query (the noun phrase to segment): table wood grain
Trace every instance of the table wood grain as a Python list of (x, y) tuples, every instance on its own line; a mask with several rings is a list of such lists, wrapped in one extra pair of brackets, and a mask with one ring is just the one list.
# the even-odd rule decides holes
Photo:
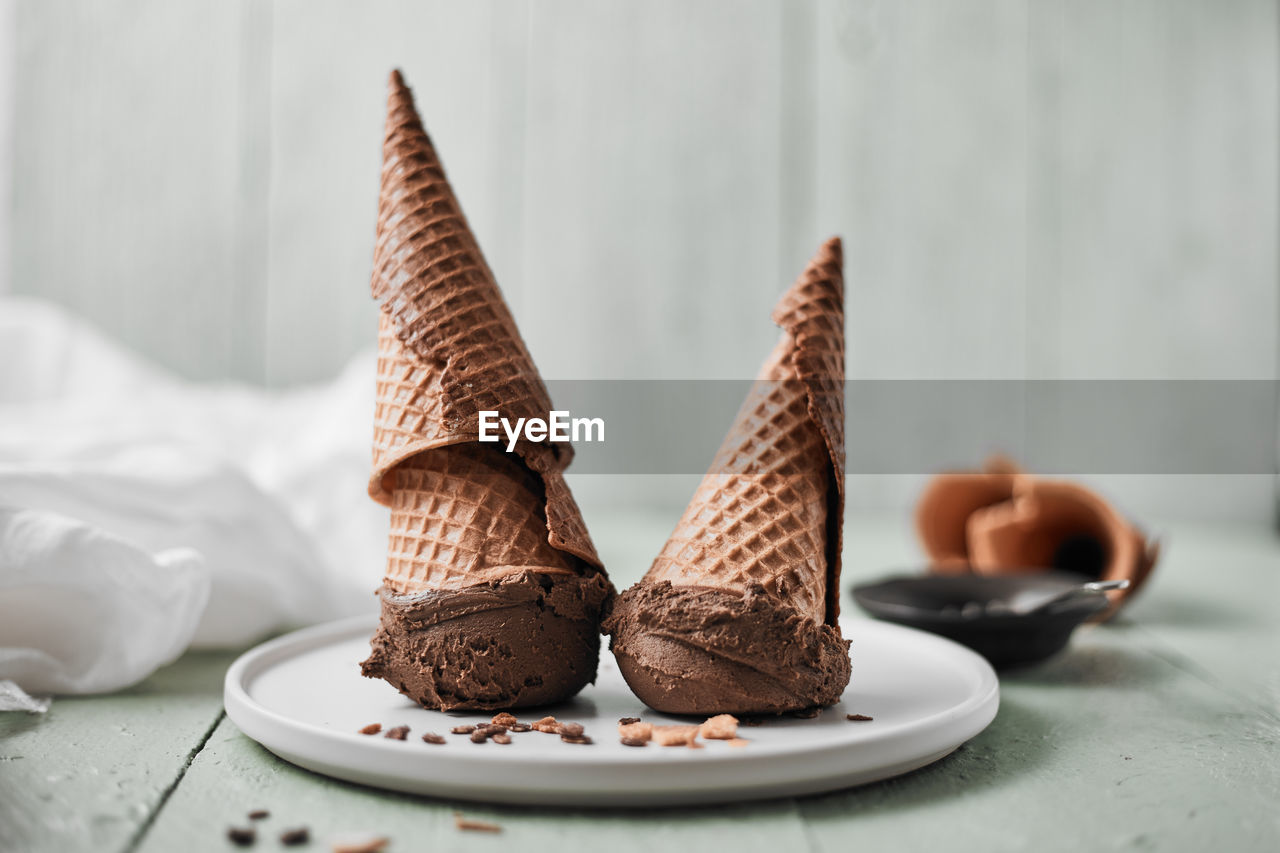
[[(897, 779), (827, 795), (728, 806), (633, 811), (483, 806), (390, 793), (317, 776), (279, 760), (240, 733), (221, 711), (221, 679), (232, 653), (192, 653), (133, 689), (113, 696), (57, 699), (46, 716), (0, 714), (0, 849), (7, 853), (229, 851), (225, 830), (255, 808), (269, 809), (256, 849), (279, 849), (277, 833), (296, 825), (310, 826), (316, 850), (335, 834), (368, 831), (390, 836), (393, 850), (610, 850), (970, 850), (981, 851), (1115, 849), (1270, 851), (1280, 844), (1280, 745), (1280, 641), (1274, 610), (1280, 599), (1280, 540), (1260, 526), (1168, 524), (1167, 558), (1152, 583), (1120, 623), (1082, 630), (1068, 652), (1038, 667), (1002, 675), (1002, 707), (993, 725), (942, 762)], [(909, 532), (900, 519), (862, 518), (848, 525), (850, 579), (869, 578), (912, 559)], [(615, 549), (628, 528), (644, 544), (662, 535), (656, 521), (638, 515), (631, 524), (617, 518), (608, 532)], [(501, 835), (458, 832), (453, 812), (502, 825)], [(636, 564), (620, 560), (619, 583), (632, 581)]]

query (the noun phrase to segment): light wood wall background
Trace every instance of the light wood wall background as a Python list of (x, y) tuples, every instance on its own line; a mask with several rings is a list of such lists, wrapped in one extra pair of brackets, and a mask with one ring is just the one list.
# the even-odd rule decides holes
[[(554, 378), (744, 377), (752, 373), (774, 337), (767, 310), (824, 237), (842, 234), (847, 253), (849, 369), (852, 378), (1277, 378), (1279, 22), (1275, 0), (713, 0), (317, 3), (300, 0), (124, 0), (108, 3), (15, 0), (10, 290), (52, 297), (185, 376), (284, 385), (327, 378), (374, 339), (375, 310), (367, 296), (387, 71), (402, 66), (460, 197), (544, 375)], [(1142, 506), (1264, 518), (1271, 510), (1271, 477), (1115, 481)], [(854, 500), (902, 504), (919, 478), (864, 478)]]

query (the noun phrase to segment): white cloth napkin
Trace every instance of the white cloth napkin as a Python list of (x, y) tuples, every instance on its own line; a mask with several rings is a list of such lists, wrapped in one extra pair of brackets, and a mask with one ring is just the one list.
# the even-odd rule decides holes
[(54, 513), (0, 508), (0, 672), (25, 690), (37, 693), (84, 693), (113, 691), (143, 678), (158, 665), (172, 661), (187, 647), (210, 594), (210, 573), (202, 557), (193, 550), (182, 548), (151, 553), (94, 527)]
[(275, 630), (377, 609), (373, 591), (381, 577), (387, 526), (386, 510), (367, 498), (374, 373), (373, 353), (363, 354), (330, 384), (281, 392), (239, 386), (186, 383), (142, 361), (47, 302), (0, 299), (0, 526), (0, 677), (29, 692), (102, 692), (133, 683), (182, 652), (188, 645), (239, 647)]

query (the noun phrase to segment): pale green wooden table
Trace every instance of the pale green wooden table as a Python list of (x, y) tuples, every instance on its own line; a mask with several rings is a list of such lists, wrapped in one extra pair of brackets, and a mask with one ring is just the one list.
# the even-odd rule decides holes
[[(922, 850), (1099, 850), (1274, 851), (1280, 848), (1280, 634), (1280, 540), (1262, 527), (1168, 525), (1167, 560), (1123, 623), (1078, 633), (1069, 652), (1035, 669), (1002, 678), (1002, 708), (991, 727), (949, 758), (900, 779), (828, 795), (722, 807), (632, 812), (474, 806), (402, 796), (326, 779), (281, 762), (241, 734), (222, 712), (220, 679), (234, 654), (192, 653), (133, 689), (110, 697), (57, 700), (45, 717), (0, 713), (0, 849), (6, 851), (177, 851), (230, 850), (224, 831), (254, 807), (272, 810), (254, 850), (281, 850), (275, 836), (282, 827), (306, 823), (316, 839), (308, 849), (327, 850), (324, 839), (339, 832), (369, 830), (392, 837), (391, 850), (663, 850)], [(869, 578), (910, 559), (914, 551), (902, 522), (856, 519), (849, 525), (848, 578)], [(621, 518), (596, 531), (620, 584), (632, 579), (661, 538), (666, 523)], [(458, 832), (451, 816), (455, 810), (503, 825), (501, 836)]]

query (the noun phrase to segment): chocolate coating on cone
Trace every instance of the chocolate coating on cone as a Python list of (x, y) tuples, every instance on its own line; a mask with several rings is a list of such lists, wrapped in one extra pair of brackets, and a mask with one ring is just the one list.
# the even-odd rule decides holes
[(761, 587), (751, 587), (743, 594), (690, 586), (675, 586), (666, 581), (638, 584), (620, 595), (603, 629), (612, 635), (611, 648), (625, 679), (638, 697), (648, 705), (667, 713), (706, 715), (721, 713), (783, 713), (837, 702), (850, 678), (849, 642), (843, 639), (838, 628), (817, 623)]
[(519, 441), (510, 455), (497, 445), (478, 443), (478, 412), (493, 409), (508, 418), (546, 417), (552, 407), (545, 388), (449, 184), (399, 72), (391, 75), (372, 290), (381, 307), (377, 394), (369, 495), (392, 509), (381, 624), (363, 674), (383, 678), (426, 707), (483, 709), (519, 707), (565, 700), (594, 679), (598, 655), (598, 623), (601, 606), (613, 592), (562, 473), (573, 456), (569, 444)]
[(674, 713), (776, 713), (836, 702), (849, 679), (849, 655), (837, 627), (844, 470), (843, 419), (843, 289), (839, 240), (826, 242), (772, 314), (785, 333), (763, 368), (716, 457), (668, 542), (642, 581), (622, 595), (605, 626), (621, 669), (633, 691), (657, 710)]
[(399, 595), (381, 589), (382, 617), (379, 629), (371, 642), (372, 654), (361, 664), (364, 676), (383, 678), (423, 707), (444, 710), (499, 710), (549, 704), (573, 695), (595, 679), (599, 650), (598, 614), (602, 603), (612, 590), (602, 575), (582, 577), (562, 572), (540, 572), (535, 569), (509, 574), (500, 580), (460, 590)]

